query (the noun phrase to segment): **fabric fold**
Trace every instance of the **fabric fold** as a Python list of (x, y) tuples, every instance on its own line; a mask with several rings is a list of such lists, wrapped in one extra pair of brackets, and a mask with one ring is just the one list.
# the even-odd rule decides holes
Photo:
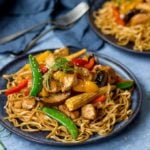
[[(64, 14), (69, 11), (82, 1), (80, 0), (74, 0), (70, 2), (70, 0), (28, 0), (24, 1), (18, 0), (14, 0), (11, 9), (8, 10), (9, 5), (10, 5), (8, 0), (5, 4), (6, 5), (7, 3), (7, 12), (4, 11), (5, 6), (1, 7), (3, 8), (0, 17), (1, 21), (0, 22), (0, 37), (3, 37), (27, 28), (37, 24), (43, 21), (56, 17), (56, 16)], [(71, 46), (78, 47), (82, 48), (83, 47), (87, 48), (91, 50), (97, 50), (102, 46), (103, 42), (94, 32), (91, 28), (89, 24), (89, 22), (87, 14), (86, 14), (77, 22), (70, 28), (66, 30), (55, 30), (54, 32), (54, 36), (57, 36), (59, 40), (67, 46)], [(26, 34), (10, 42), (3, 44), (0, 45), (0, 53), (10, 53), (8, 52), (18, 53), (24, 49), (30, 41), (34, 38), (44, 30), (46, 26), (33, 31)], [(53, 41), (49, 43), (51, 48), (53, 44), (58, 44), (53, 42)]]

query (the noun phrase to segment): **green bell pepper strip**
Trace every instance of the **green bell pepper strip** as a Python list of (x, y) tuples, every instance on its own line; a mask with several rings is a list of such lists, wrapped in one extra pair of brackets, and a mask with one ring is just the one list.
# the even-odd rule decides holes
[(42, 75), (40, 71), (38, 63), (35, 58), (34, 56), (30, 55), (29, 56), (29, 63), (31, 67), (32, 73), (32, 87), (30, 91), (30, 94), (28, 95), (33, 96), (37, 96), (37, 94), (41, 91), (42, 87)]
[(66, 127), (73, 138), (74, 139), (76, 139), (77, 138), (79, 133), (78, 130), (77, 126), (75, 124), (71, 119), (55, 108), (43, 107), (41, 108), (40, 109), (40, 110), (50, 117), (56, 120), (61, 124)]
[(126, 81), (123, 81), (116, 84), (116, 87), (124, 90), (125, 89), (131, 89), (129, 88), (133, 87), (134, 83), (134, 81), (130, 80)]

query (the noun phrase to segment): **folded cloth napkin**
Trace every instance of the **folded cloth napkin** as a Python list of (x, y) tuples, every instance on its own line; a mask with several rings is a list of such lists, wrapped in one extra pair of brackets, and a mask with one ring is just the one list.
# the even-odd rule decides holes
[[(4, 37), (5, 36), (27, 28), (31, 26), (39, 23), (50, 18), (52, 18), (57, 15), (59, 15), (68, 11), (74, 7), (82, 1), (80, 0), (74, 0), (70, 2), (70, 0), (24, 0), (26, 1), (17, 0), (9, 1), (11, 0), (6, 0), (5, 4), (0, 11), (0, 29), (1, 29), (0, 33), (0, 37)], [(98, 38), (96, 34), (94, 33), (89, 25), (88, 19), (87, 15), (84, 15), (78, 22), (69, 29), (65, 30), (56, 30), (54, 31), (54, 35), (58, 37), (66, 46), (83, 47), (92, 50), (97, 50), (102, 46), (103, 42), (102, 40)], [(41, 28), (26, 34), (22, 36), (17, 39), (12, 41), (5, 44), (0, 45), (0, 53), (10, 53), (8, 52), (18, 53), (24, 49), (29, 42), (41, 32), (44, 28)], [(51, 49), (53, 44), (57, 44), (49, 42)]]

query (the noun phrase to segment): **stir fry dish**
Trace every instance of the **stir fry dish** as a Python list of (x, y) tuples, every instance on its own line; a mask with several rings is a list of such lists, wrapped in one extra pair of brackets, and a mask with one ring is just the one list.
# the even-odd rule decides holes
[(7, 98), (5, 108), (7, 115), (4, 119), (12, 123), (15, 127), (19, 128), (25, 132), (46, 132), (47, 134), (46, 138), (66, 143), (72, 143), (83, 142), (96, 135), (105, 136), (109, 135), (113, 130), (117, 123), (127, 120), (132, 114), (131, 103), (132, 105), (132, 94), (134, 87), (134, 81), (123, 79), (114, 69), (109, 66), (100, 64), (97, 60), (95, 54), (87, 53), (86, 48), (70, 54), (70, 48), (62, 48), (52, 51), (47, 50), (35, 55), (29, 53), (27, 65), (26, 64), (16, 72), (12, 74), (6, 74), (2, 77), (7, 80), (6, 89), (0, 90), (0, 94), (5, 94)]
[(104, 34), (114, 36), (117, 41), (118, 44), (122, 46), (126, 46), (126, 45), (131, 43), (135, 46), (133, 46), (133, 50), (141, 52), (144, 51), (149, 51), (150, 49), (150, 0), (109, 0), (111, 1), (107, 1), (102, 5), (104, 6), (93, 13), (94, 18), (94, 22), (98, 29)]

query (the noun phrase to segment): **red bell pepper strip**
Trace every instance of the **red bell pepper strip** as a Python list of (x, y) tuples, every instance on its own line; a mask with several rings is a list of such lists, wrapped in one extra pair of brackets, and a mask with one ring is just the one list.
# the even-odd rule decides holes
[(96, 103), (101, 102), (101, 103), (105, 101), (106, 100), (106, 96), (104, 95), (102, 95), (100, 96), (94, 100), (93, 99), (93, 103)]
[(24, 90), (24, 95), (27, 96), (29, 96), (30, 90), (31, 89), (27, 88)]
[(41, 73), (43, 74), (47, 72), (48, 70), (48, 69), (44, 64), (40, 64), (39, 68)]
[(121, 19), (119, 11), (117, 8), (113, 7), (112, 10), (113, 8), (113, 15), (115, 18), (116, 23), (120, 25), (125, 26), (125, 21), (122, 19)]
[(96, 58), (92, 57), (90, 58), (88, 63), (84, 65), (84, 67), (90, 70), (92, 69), (95, 63), (95, 59)]
[(27, 79), (23, 79), (25, 80), (21, 80), (23, 81), (16, 86), (9, 89), (5, 91), (5, 95), (9, 95), (20, 91), (25, 87), (27, 86), (28, 82), (28, 80)]
[(118, 83), (123, 81), (123, 79), (122, 78), (117, 75), (116, 74), (115, 83)]
[(80, 67), (84, 67), (84, 65), (88, 63), (88, 61), (81, 58), (76, 58), (72, 60), (71, 63), (75, 65)]

